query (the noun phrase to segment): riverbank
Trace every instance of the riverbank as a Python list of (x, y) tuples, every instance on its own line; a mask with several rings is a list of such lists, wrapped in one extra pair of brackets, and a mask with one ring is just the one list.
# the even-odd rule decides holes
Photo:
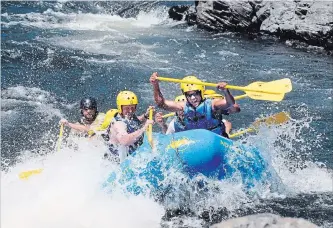
[(252, 39), (262, 38), (268, 35), (277, 38), (285, 43), (289, 46), (326, 53), (333, 56), (333, 1), (320, 1), (320, 2), (300, 0), (288, 1), (285, 2), (281, 1), (276, 2), (258, 0), (260, 1), (195, 1), (195, 5), (191, 6), (174, 6), (169, 11), (169, 16), (175, 20), (181, 20), (185, 19), (189, 25), (196, 25), (200, 28), (210, 31), (219, 32), (234, 32), (245, 35)]

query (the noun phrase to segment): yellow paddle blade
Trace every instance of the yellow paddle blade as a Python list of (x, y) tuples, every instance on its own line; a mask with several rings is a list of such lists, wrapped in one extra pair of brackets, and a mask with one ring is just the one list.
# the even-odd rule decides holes
[(284, 112), (280, 112), (280, 113), (275, 114), (271, 116), (261, 119), (258, 120), (251, 124), (254, 128), (258, 128), (261, 124), (269, 125), (267, 126), (273, 125), (277, 125), (285, 123), (290, 120), (290, 117), (288, 113)]
[(287, 93), (291, 91), (292, 90), (292, 86), (291, 81), (289, 78), (286, 78), (282, 79), (269, 82), (262, 82), (260, 81), (252, 83), (246, 87), (244, 87), (253, 91), (255, 90), (259, 91), (261, 90), (270, 91), (271, 93), (272, 94)]
[[(44, 170), (40, 168), (41, 169), (39, 169), (24, 171), (19, 174), (19, 178), (22, 179), (27, 179), (32, 175), (41, 173)], [(59, 151), (61, 146), (62, 139), (64, 126), (62, 123), (60, 126), (59, 139), (58, 137), (57, 147), (57, 151)]]
[(275, 80), (277, 81), (268, 82), (266, 83), (270, 83), (275, 82), (273, 83), (275, 84), (270, 86), (275, 86), (279, 87), (283, 92), (284, 90), (284, 93), (287, 93), (292, 91), (292, 83), (290, 79), (288, 78), (283, 78), (285, 79)]
[(64, 126), (65, 125), (61, 124), (60, 129), (58, 141), (57, 147), (57, 151), (60, 151), (62, 139)]
[[(254, 82), (244, 88), (250, 89), (249, 91), (245, 91), (248, 96), (253, 99), (260, 100), (277, 101), (281, 101), (284, 97), (284, 95), (292, 90), (292, 85), (290, 79), (286, 78), (285, 79), (275, 80), (277, 81), (265, 82)], [(260, 90), (269, 91), (273, 93), (266, 93), (256, 92), (258, 91), (262, 91)]]
[(260, 119), (251, 124), (252, 127), (249, 128), (235, 133), (230, 135), (229, 134), (229, 138), (233, 138), (243, 134), (246, 133), (256, 131), (261, 124), (264, 124), (268, 126), (282, 124), (288, 122), (290, 119), (290, 117), (288, 113), (284, 112), (281, 112), (262, 119)]
[(27, 179), (32, 175), (41, 173), (43, 170), (44, 169), (34, 169), (36, 170), (31, 170), (22, 172), (19, 174), (19, 178), (22, 179)]
[(272, 101), (278, 102), (283, 100), (285, 95), (284, 93), (278, 94), (268, 94), (257, 92), (253, 92), (245, 91), (248, 97), (255, 100), (259, 100)]

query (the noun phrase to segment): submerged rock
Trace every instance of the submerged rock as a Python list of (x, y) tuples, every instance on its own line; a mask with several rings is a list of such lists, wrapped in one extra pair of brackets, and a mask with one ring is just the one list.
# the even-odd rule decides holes
[(182, 8), (176, 12), (186, 16), (181, 18), (178, 14), (177, 20), (186, 19), (189, 25), (195, 24), (201, 28), (212, 31), (228, 31), (239, 32), (244, 34), (255, 35), (267, 34), (276, 36), (283, 40), (295, 40), (303, 42), (308, 45), (319, 46), (329, 51), (333, 51), (333, 1), (311, 1), (305, 0), (283, 1), (253, 0), (255, 1), (195, 1), (195, 10), (187, 11)]
[(292, 228), (318, 228), (318, 226), (310, 222), (300, 218), (287, 218), (272, 214), (258, 214), (256, 215), (252, 215), (228, 220), (211, 226), (211, 228), (239, 228), (243, 227), (250, 228), (287, 228), (285, 227)]

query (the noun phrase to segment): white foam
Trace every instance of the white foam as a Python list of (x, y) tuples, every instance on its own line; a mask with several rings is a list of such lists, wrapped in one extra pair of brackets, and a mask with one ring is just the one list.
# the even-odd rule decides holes
[[(29, 106), (34, 108), (35, 112), (42, 113), (46, 118), (42, 120), (44, 121), (48, 120), (55, 116), (62, 118), (63, 116), (59, 109), (55, 107), (56, 101), (53, 95), (48, 92), (35, 87), (15, 86), (17, 87), (10, 87), (7, 89), (1, 91), (2, 103), (2, 109), (5, 109), (8, 114), (8, 111), (13, 111), (13, 114), (17, 114), (22, 111), (25, 107)], [(3, 115), (6, 117), (10, 117), (7, 115)], [(8, 120), (5, 118), (5, 122)]]
[(236, 56), (240, 55), (237, 53), (225, 50), (221, 50), (223, 51), (218, 51), (217, 53), (222, 56)]
[(42, 90), (36, 87), (31, 87), (17, 86), (15, 87), (9, 87), (8, 89), (4, 90), (1, 91), (1, 93), (2, 97), (15, 99), (19, 99), (30, 100), (39, 102), (50, 101), (54, 101), (55, 99), (51, 96), (49, 92)]
[(53, 29), (57, 28), (75, 30), (85, 30), (108, 31), (124, 30), (139, 28), (148, 28), (166, 22), (172, 23), (172, 20), (168, 19), (167, 9), (163, 7), (147, 12), (140, 11), (137, 17), (127, 18), (123, 18), (117, 15), (113, 15), (100, 13), (99, 14), (87, 13), (69, 13), (67, 14), (49, 9), (41, 13), (31, 13), (10, 15), (6, 14), (2, 14), (2, 17), (6, 18), (9, 22), (2, 22), (3, 25), (8, 27), (20, 24), (24, 26), (31, 26), (46, 29)]
[[(90, 142), (86, 142), (80, 141), (78, 151), (73, 149), (65, 148), (56, 153), (50, 154), (43, 158), (38, 158), (26, 160), (14, 167), (7, 173), (2, 173), (2, 179), (1, 190), (2, 194), (1, 207), (1, 224), (3, 228), (15, 227), (19, 228), (60, 227), (122, 227), (126, 228), (135, 227), (143, 227), (152, 228), (159, 227), (160, 221), (164, 213), (163, 208), (152, 200), (143, 196), (126, 196), (120, 193), (112, 195), (105, 193), (100, 186), (105, 179), (107, 174), (112, 171), (112, 166), (105, 164), (102, 156), (105, 148), (99, 144), (94, 145)], [(27, 180), (20, 180), (17, 175), (24, 170), (43, 168), (42, 173), (33, 175)], [(19, 214), (20, 219), (16, 219)]]
[[(332, 170), (327, 169), (324, 164), (312, 161), (302, 159), (301, 157), (305, 157), (321, 147), (321, 142), (322, 138), (319, 134), (315, 133), (311, 127), (312, 118), (309, 114), (305, 107), (299, 107), (300, 111), (304, 116), (297, 119), (291, 119), (289, 122), (279, 126), (269, 128), (265, 127), (261, 128), (258, 134), (249, 136), (243, 139), (244, 142), (258, 147), (262, 154), (265, 156), (266, 160), (271, 161), (271, 163), (289, 192), (293, 194), (303, 193), (324, 192), (333, 191), (333, 179)], [(304, 132), (312, 132), (312, 137), (308, 135), (304, 136)], [(302, 137), (311, 137), (311, 140), (306, 140)], [(313, 135), (317, 135), (317, 137), (313, 137)]]

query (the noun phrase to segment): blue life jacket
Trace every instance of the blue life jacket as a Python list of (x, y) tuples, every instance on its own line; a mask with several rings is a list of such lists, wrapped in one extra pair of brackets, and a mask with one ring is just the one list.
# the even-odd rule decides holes
[[(118, 114), (113, 118), (117, 121), (121, 121), (125, 123), (127, 128), (127, 133), (129, 134), (134, 132), (141, 128), (142, 124), (140, 120), (138, 119), (136, 115), (135, 114), (131, 120), (130, 120), (123, 118)], [(143, 142), (144, 135), (141, 135), (139, 139), (132, 145), (129, 146), (129, 154), (132, 154)]]
[(217, 111), (215, 115), (213, 112), (212, 107), (212, 100), (210, 99), (204, 99), (197, 108), (192, 107), (187, 101), (185, 106), (184, 113), (185, 130), (200, 129), (206, 129), (223, 136), (225, 135), (225, 126), (223, 122), (222, 121), (222, 113)]
[(185, 125), (184, 121), (180, 120), (178, 116), (175, 118), (174, 125), (175, 132), (180, 132), (185, 130)]

